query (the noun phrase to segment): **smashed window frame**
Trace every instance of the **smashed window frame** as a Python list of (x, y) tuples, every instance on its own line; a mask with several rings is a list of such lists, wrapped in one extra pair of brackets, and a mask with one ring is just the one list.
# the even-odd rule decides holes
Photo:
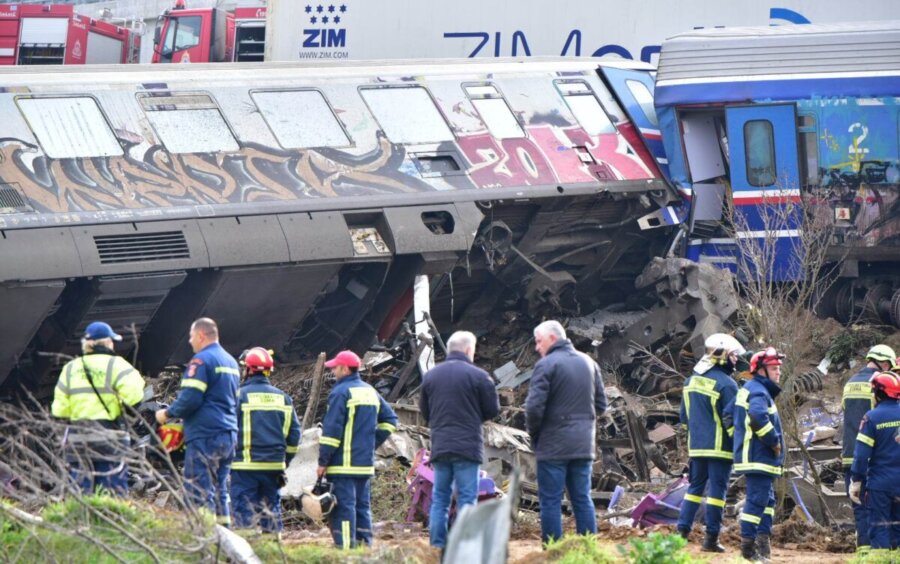
[[(138, 101), (158, 139), (170, 153), (177, 154), (230, 152), (240, 151), (240, 145), (234, 132), (213, 96), (205, 92), (143, 92), (136, 95)], [(172, 120), (177, 114), (181, 114), (182, 121)], [(208, 129), (207, 135), (198, 135)], [(213, 118), (218, 115), (218, 120)]]
[[(105, 157), (123, 155), (124, 151), (106, 115), (97, 99), (89, 95), (75, 95), (73, 96), (16, 96), (15, 101), (16, 105), (36, 140), (47, 157), (54, 159)], [(64, 115), (53, 111), (61, 109)]]

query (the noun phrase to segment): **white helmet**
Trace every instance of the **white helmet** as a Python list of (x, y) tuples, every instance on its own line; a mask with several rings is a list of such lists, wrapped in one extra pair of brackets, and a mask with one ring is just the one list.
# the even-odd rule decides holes
[(742, 355), (746, 353), (745, 348), (733, 336), (722, 333), (716, 333), (708, 337), (705, 342), (706, 353), (695, 366), (694, 371), (698, 374), (704, 374), (710, 370), (713, 366), (726, 363), (730, 354), (734, 353), (738, 355)]
[(717, 333), (708, 337), (705, 341), (706, 352), (711, 358), (726, 359), (730, 353), (735, 353), (739, 355), (745, 354), (746, 350), (733, 336), (722, 333)]
[(313, 520), (321, 520), (328, 516), (337, 504), (337, 500), (332, 492), (333, 488), (332, 484), (325, 482), (320, 478), (315, 485), (306, 487), (301, 495), (300, 500), (302, 512)]

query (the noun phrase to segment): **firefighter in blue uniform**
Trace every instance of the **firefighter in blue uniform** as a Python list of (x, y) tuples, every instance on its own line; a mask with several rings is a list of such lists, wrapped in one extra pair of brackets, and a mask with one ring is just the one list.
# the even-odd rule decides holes
[(874, 555), (896, 549), (900, 546), (900, 403), (900, 375), (889, 371), (877, 373), (870, 382), (878, 405), (863, 417), (857, 438), (851, 470), (852, 480), (849, 490), (849, 496), (854, 503), (861, 504), (860, 493), (865, 489), (864, 499), (869, 512), (869, 538), (871, 542), (871, 553)]
[(750, 370), (754, 377), (739, 390), (735, 399), (733, 411), (734, 435), (734, 472), (745, 475), (746, 485), (746, 501), (740, 517), (741, 529), (741, 555), (748, 560), (768, 560), (770, 556), (770, 538), (775, 505), (774, 480), (783, 473), (783, 453), (784, 447), (782, 427), (775, 401), (781, 390), (779, 384), (784, 356), (771, 347), (754, 354), (750, 362)]
[[(857, 436), (863, 416), (876, 405), (870, 381), (876, 372), (889, 370), (896, 355), (891, 348), (882, 343), (871, 348), (866, 355), (866, 365), (850, 378), (843, 388), (842, 403), (844, 419), (843, 426), (842, 459), (845, 475), (845, 491), (849, 492), (851, 480), (851, 467)], [(864, 553), (870, 548), (869, 535), (868, 509), (863, 504), (852, 503), (857, 533), (857, 552)]]
[(238, 427), (238, 440), (231, 475), (231, 498), (233, 506), (234, 524), (235, 528), (252, 528), (258, 523), (264, 533), (279, 533), (282, 529), (280, 488), (286, 483), (284, 471), (298, 450), (301, 436), (301, 428), (291, 396), (271, 384), (268, 378), (274, 368), (274, 361), (269, 351), (259, 346), (245, 351), (241, 358), (244, 380), (239, 390)]
[(731, 406), (739, 388), (732, 376), (746, 350), (733, 336), (725, 334), (713, 334), (705, 341), (706, 353), (694, 368), (694, 374), (687, 379), (683, 391), (680, 413), (682, 426), (687, 429), (690, 478), (690, 486), (684, 498), (677, 526), (679, 533), (687, 540), (696, 515), (708, 485), (706, 501), (706, 532), (702, 550), (708, 552), (725, 552), (724, 548), (718, 543), (718, 539), (725, 502), (725, 495), (731, 470), (733, 454), (732, 438), (734, 429), (730, 422), (730, 414), (726, 418), (726, 406)]
[(339, 548), (353, 548), (360, 542), (371, 546), (372, 538), (369, 482), (374, 474), (374, 451), (396, 429), (397, 416), (375, 389), (361, 380), (358, 371), (361, 359), (351, 351), (342, 351), (324, 365), (333, 370), (337, 381), (329, 395), (327, 411), (323, 420), (317, 473), (318, 477), (325, 476), (333, 484), (337, 505), (330, 515), (333, 539)]
[(189, 500), (197, 507), (204, 507), (215, 513), (220, 524), (230, 525), (230, 502), (227, 484), (234, 452), (237, 432), (237, 396), (240, 374), (237, 362), (219, 343), (218, 327), (212, 319), (200, 318), (191, 325), (189, 341), (195, 354), (184, 372), (177, 398), (171, 406), (156, 412), (156, 419), (160, 425), (165, 424), (168, 418), (182, 418), (184, 422), (185, 448), (184, 473), (186, 492)]

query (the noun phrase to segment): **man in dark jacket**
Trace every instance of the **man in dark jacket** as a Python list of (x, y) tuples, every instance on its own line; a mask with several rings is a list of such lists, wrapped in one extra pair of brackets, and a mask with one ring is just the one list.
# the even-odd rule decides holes
[(543, 543), (562, 537), (561, 504), (564, 489), (567, 490), (576, 520), (577, 534), (596, 534), (596, 514), (590, 494), (592, 464), (595, 454), (596, 417), (604, 413), (607, 407), (607, 400), (599, 367), (589, 356), (576, 350), (559, 322), (551, 320), (540, 324), (534, 329), (535, 349), (543, 358), (536, 363), (530, 383), (526, 404), (526, 421), (537, 461), (538, 483), (542, 537)]
[[(853, 457), (861, 422), (866, 413), (875, 407), (875, 400), (870, 381), (877, 372), (889, 370), (896, 355), (891, 348), (883, 344), (879, 344), (872, 347), (866, 355), (866, 365), (850, 378), (843, 388), (842, 399), (842, 406), (844, 414), (842, 450), (842, 462), (845, 474), (845, 491), (849, 492), (851, 481), (850, 468), (853, 462)], [(869, 508), (864, 504), (852, 503), (857, 533), (856, 541), (858, 553), (865, 553), (870, 549), (869, 530)]]
[(298, 451), (301, 435), (301, 426), (290, 395), (271, 384), (269, 376), (274, 368), (274, 361), (270, 352), (261, 346), (247, 350), (241, 357), (244, 379), (239, 391), (239, 429), (235, 460), (232, 465), (231, 488), (235, 528), (250, 528), (257, 524), (265, 533), (279, 533), (282, 529), (280, 488), (285, 484), (285, 469)]
[(476, 342), (475, 334), (458, 330), (447, 341), (448, 354), (446, 360), (432, 369), (424, 376), (420, 402), (420, 412), (431, 428), (432, 443), (431, 458), (434, 469), (434, 479), (429, 524), (431, 545), (444, 549), (446, 543), (448, 514), (451, 500), (452, 486), (457, 486), (457, 509), (476, 503), (479, 480), (479, 466), (483, 458), (482, 423), (496, 417), (499, 412), (499, 403), (495, 387), (488, 374), (473, 364)]
[(220, 344), (217, 323), (208, 317), (195, 320), (190, 329), (189, 341), (195, 354), (183, 375), (178, 396), (172, 405), (156, 412), (156, 420), (161, 426), (170, 418), (184, 418), (185, 450), (184, 475), (188, 499), (198, 507), (205, 507), (215, 513), (220, 524), (230, 525), (230, 499), (227, 484), (237, 436), (237, 396), (240, 374), (237, 362)]

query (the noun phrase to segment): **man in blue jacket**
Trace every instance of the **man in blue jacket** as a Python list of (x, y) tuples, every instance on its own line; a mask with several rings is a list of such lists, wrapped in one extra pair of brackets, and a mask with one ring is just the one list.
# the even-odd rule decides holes
[(854, 503), (861, 504), (860, 492), (865, 487), (865, 499), (869, 512), (869, 534), (872, 555), (885, 554), (900, 547), (900, 479), (900, 389), (900, 375), (889, 371), (876, 374), (872, 379), (871, 385), (878, 405), (864, 416), (860, 427), (851, 468), (852, 478), (849, 495)]
[(420, 399), (420, 412), (431, 429), (431, 459), (434, 470), (434, 478), (429, 523), (431, 545), (442, 549), (446, 546), (447, 524), (453, 485), (457, 491), (457, 509), (476, 503), (479, 483), (479, 467), (483, 458), (483, 444), (482, 423), (499, 415), (499, 402), (495, 387), (488, 374), (473, 364), (476, 344), (476, 335), (465, 331), (457, 331), (447, 341), (448, 354), (446, 360), (425, 374)]
[(690, 476), (690, 487), (685, 495), (677, 526), (679, 533), (687, 540), (708, 483), (709, 489), (706, 500), (706, 534), (701, 550), (709, 552), (725, 552), (724, 548), (718, 543), (718, 539), (725, 502), (725, 495), (732, 466), (734, 429), (730, 419), (730, 412), (726, 418), (726, 407), (732, 404), (739, 388), (732, 376), (746, 350), (733, 336), (721, 333), (712, 335), (705, 341), (706, 353), (694, 368), (694, 374), (688, 378), (684, 386), (680, 411), (682, 426), (687, 429)]
[(211, 318), (199, 318), (191, 324), (189, 341), (195, 354), (189, 363), (182, 377), (180, 390), (174, 403), (169, 408), (156, 411), (156, 420), (162, 425), (170, 418), (182, 418), (184, 422), (185, 448), (184, 474), (187, 498), (198, 507), (205, 507), (215, 513), (220, 524), (230, 525), (230, 501), (227, 483), (234, 452), (237, 432), (237, 396), (240, 374), (237, 362), (219, 343), (218, 327)]
[(301, 426), (290, 395), (270, 384), (269, 377), (274, 368), (274, 361), (269, 351), (260, 346), (245, 351), (241, 358), (244, 379), (239, 391), (238, 441), (231, 476), (231, 498), (233, 503), (234, 525), (238, 528), (252, 528), (257, 522), (264, 533), (279, 533), (282, 529), (280, 488), (285, 484), (285, 469), (297, 452), (301, 436)]
[(542, 357), (535, 365), (526, 400), (526, 425), (536, 457), (542, 538), (543, 543), (562, 537), (561, 504), (563, 493), (567, 490), (576, 520), (577, 534), (596, 534), (596, 516), (591, 494), (591, 468), (595, 456), (596, 418), (607, 409), (607, 400), (599, 367), (593, 359), (575, 349), (559, 322), (551, 320), (542, 323), (534, 329), (535, 349)]
[[(842, 399), (842, 406), (844, 414), (842, 449), (842, 459), (845, 475), (845, 487), (848, 494), (852, 476), (850, 470), (861, 422), (865, 414), (876, 406), (870, 380), (877, 372), (889, 370), (896, 355), (891, 348), (883, 344), (879, 344), (872, 347), (866, 354), (866, 365), (850, 378), (843, 388)], [(864, 504), (852, 503), (857, 533), (856, 541), (858, 553), (864, 553), (870, 548), (869, 535), (869, 516), (868, 509)]]
[(370, 502), (370, 481), (374, 473), (374, 452), (396, 429), (398, 417), (373, 387), (361, 380), (358, 371), (361, 359), (352, 351), (346, 350), (339, 353), (324, 365), (332, 370), (337, 380), (328, 397), (328, 407), (322, 423), (317, 475), (324, 476), (333, 484), (337, 505), (330, 515), (333, 539), (338, 547), (346, 549), (355, 547), (359, 543), (372, 545), (372, 532)]
[(783, 438), (782, 427), (775, 401), (781, 390), (779, 384), (784, 356), (770, 346), (752, 356), (749, 368), (754, 377), (739, 390), (735, 399), (733, 411), (734, 432), (734, 469), (737, 473), (746, 475), (746, 501), (740, 517), (741, 529), (741, 555), (748, 560), (768, 559), (770, 555), (770, 538), (775, 507), (774, 480), (783, 473)]

